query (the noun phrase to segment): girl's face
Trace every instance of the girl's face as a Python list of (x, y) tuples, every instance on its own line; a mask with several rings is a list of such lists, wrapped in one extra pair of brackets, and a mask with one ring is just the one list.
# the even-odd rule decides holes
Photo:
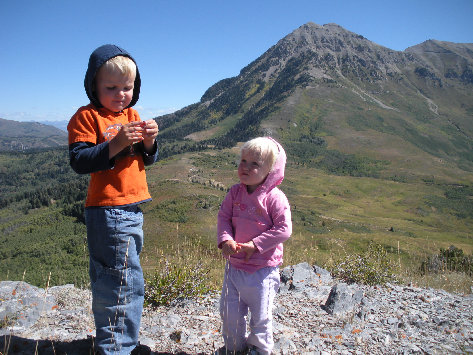
[(120, 112), (129, 105), (133, 97), (134, 82), (135, 78), (131, 76), (121, 75), (123, 74), (108, 71), (101, 68), (97, 74), (96, 81), (96, 90), (98, 99), (103, 106), (113, 112)]
[(238, 175), (241, 183), (247, 185), (247, 189), (249, 193), (251, 193), (256, 190), (259, 185), (264, 181), (268, 174), (270, 170), (268, 162), (263, 159), (260, 155), (254, 152), (250, 151), (242, 151), (240, 161), (238, 168)]

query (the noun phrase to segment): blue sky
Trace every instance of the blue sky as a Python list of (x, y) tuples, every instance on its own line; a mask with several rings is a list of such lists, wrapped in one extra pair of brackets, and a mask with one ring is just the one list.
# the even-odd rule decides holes
[(465, 43), (473, 43), (473, 0), (401, 0), (395, 1), (373, 0), (240, 0), (226, 1), (138, 0), (134, 1), (86, 0), (77, 1), (61, 0), (2, 0), (0, 4), (0, 41), (1, 51), (0, 58), (1, 78), (3, 83), (0, 87), (0, 118), (22, 121), (68, 120), (79, 107), (89, 102), (82, 86), (89, 55), (97, 47), (106, 43), (117, 44), (131, 53), (137, 61), (142, 78), (141, 96), (136, 106), (142, 118), (147, 119), (178, 109), (199, 101), (206, 89), (219, 80), (237, 75), (241, 69), (262, 54), (280, 39), (307, 22), (319, 24), (335, 23), (376, 43), (400, 51), (429, 39)]

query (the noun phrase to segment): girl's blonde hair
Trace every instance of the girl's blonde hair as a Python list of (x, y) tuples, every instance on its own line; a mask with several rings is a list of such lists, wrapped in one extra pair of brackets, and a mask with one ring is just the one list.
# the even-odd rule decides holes
[(112, 58), (105, 62), (99, 70), (105, 69), (108, 73), (118, 73), (125, 76), (132, 78), (136, 78), (136, 65), (134, 61), (128, 57), (120, 55)]
[(273, 166), (276, 161), (279, 154), (279, 149), (275, 142), (271, 139), (267, 137), (258, 137), (248, 141), (244, 143), (240, 150), (240, 157), (243, 152), (250, 152), (258, 154), (261, 159), (268, 162), (270, 167), (269, 171), (271, 171)]

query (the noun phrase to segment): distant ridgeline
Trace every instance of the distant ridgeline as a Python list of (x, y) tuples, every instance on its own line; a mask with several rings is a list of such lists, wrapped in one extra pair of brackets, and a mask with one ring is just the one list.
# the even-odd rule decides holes
[(52, 126), (36, 122), (20, 122), (2, 119), (0, 117), (0, 151), (23, 151), (31, 149), (54, 147), (67, 145), (67, 132), (64, 131)]

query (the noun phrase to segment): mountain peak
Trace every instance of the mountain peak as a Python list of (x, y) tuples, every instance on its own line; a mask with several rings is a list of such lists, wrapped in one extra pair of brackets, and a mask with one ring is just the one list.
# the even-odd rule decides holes
[(328, 53), (335, 56), (344, 55), (354, 50), (358, 52), (362, 52), (366, 49), (370, 52), (374, 50), (374, 46), (377, 49), (385, 48), (377, 44), (368, 40), (363, 36), (350, 31), (335, 23), (330, 23), (322, 25), (318, 25), (312, 22), (310, 22), (301, 26), (280, 40), (273, 48), (280, 46), (287, 55), (297, 55), (301, 52), (309, 50), (320, 55)]
[(470, 62), (473, 60), (473, 43), (456, 43), (445, 41), (441, 41), (433, 39), (429, 39), (421, 43), (407, 48), (405, 52), (415, 53), (419, 55), (448, 54), (455, 54), (460, 56)]
[[(321, 26), (312, 22), (307, 22), (283, 38), (259, 58), (244, 69), (241, 74), (250, 72), (259, 73), (265, 82), (278, 75), (286, 66), (289, 61), (294, 60), (299, 63), (299, 75), (304, 73), (314, 78), (319, 78), (333, 79), (343, 72), (349, 71), (348, 76), (363, 74), (364, 80), (371, 81), (375, 79), (369, 77), (374, 74), (378, 79), (385, 76), (387, 72), (399, 72), (396, 63), (406, 61), (406, 56), (399, 52), (387, 48), (370, 41), (363, 36), (347, 30), (338, 24), (330, 23)], [(359, 66), (364, 67), (360, 70), (354, 68)], [(358, 73), (353, 74), (354, 70)]]
[(340, 35), (345, 34), (352, 34), (350, 32), (339, 25), (334, 23), (325, 24), (321, 26), (312, 22), (310, 22), (301, 26), (285, 37), (285, 38), (300, 37), (311, 37), (315, 39), (323, 37)]
[(299, 27), (296, 31), (300, 29), (305, 29), (303, 30), (312, 29), (326, 29), (335, 31), (338, 30), (348, 31), (341, 26), (335, 23), (328, 23), (323, 25), (319, 25), (313, 22), (309, 22)]
[[(313, 149), (320, 153), (325, 144), (344, 153), (368, 155), (396, 163), (390, 154), (409, 155), (410, 146), (441, 160), (431, 160), (433, 165), (449, 160), (457, 153), (458, 158), (469, 170), (472, 165), (471, 87), (473, 80), (472, 44), (460, 44), (431, 40), (403, 51), (391, 50), (333, 23), (322, 25), (308, 22), (287, 35), (240, 71), (240, 75), (217, 82), (205, 92), (200, 103), (176, 113), (171, 119), (159, 121), (162, 128), (179, 120), (181, 125), (166, 131), (167, 136), (188, 138), (195, 131), (203, 132), (196, 141), (217, 146), (230, 146), (259, 134), (281, 135), (280, 139), (288, 145), (305, 138), (314, 145)], [(398, 152), (392, 153), (383, 146), (375, 153), (374, 147), (367, 152), (364, 139), (356, 140), (364, 130), (362, 135), (383, 142), (392, 138)], [(220, 121), (232, 122), (228, 131), (221, 130)], [(217, 125), (222, 134), (215, 134)], [(328, 139), (320, 137), (328, 135)]]

